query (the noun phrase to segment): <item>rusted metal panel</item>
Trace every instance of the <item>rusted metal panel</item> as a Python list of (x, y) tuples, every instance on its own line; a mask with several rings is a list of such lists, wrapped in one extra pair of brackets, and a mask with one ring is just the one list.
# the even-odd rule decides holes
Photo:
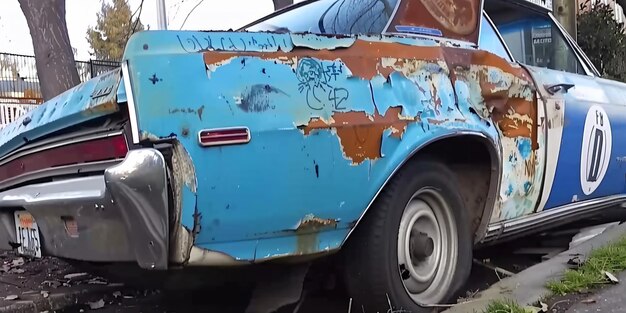
[[(499, 199), (499, 216), (507, 217), (525, 213), (534, 208), (531, 203), (518, 204), (519, 200), (538, 189), (541, 177), (543, 140), (537, 131), (537, 102), (533, 84), (524, 70), (488, 53), (474, 50), (469, 45), (453, 48), (435, 40), (386, 36), (334, 36), (261, 33), (170, 32), (165, 34), (142, 33), (133, 37), (127, 50), (132, 84), (136, 97), (138, 127), (146, 141), (176, 137), (191, 159), (195, 170), (186, 180), (197, 182), (196, 193), (180, 193), (190, 205), (182, 207), (182, 220), (193, 221), (194, 243), (198, 247), (227, 254), (240, 261), (261, 261), (283, 256), (318, 253), (338, 248), (391, 173), (414, 151), (436, 138), (467, 132), (483, 134), (495, 143), (510, 142), (504, 149), (507, 165), (504, 176), (520, 192)], [(197, 135), (201, 129), (249, 127), (252, 138), (248, 144), (207, 148), (199, 145)], [(333, 221), (326, 227), (317, 227), (304, 233), (297, 233), (307, 216), (313, 221)]]

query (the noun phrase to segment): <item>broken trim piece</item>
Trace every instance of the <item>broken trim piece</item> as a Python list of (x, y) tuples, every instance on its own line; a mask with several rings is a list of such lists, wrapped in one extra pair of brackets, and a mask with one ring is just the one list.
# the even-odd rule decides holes
[(568, 222), (577, 217), (583, 216), (613, 206), (617, 206), (626, 203), (626, 194), (621, 194), (597, 199), (580, 202), (572, 203), (553, 209), (514, 219), (493, 224), (489, 226), (487, 234), (481, 243), (488, 243), (500, 240), (504, 238), (508, 238), (512, 239), (514, 236), (522, 233), (526, 235), (531, 232), (538, 232), (544, 229), (547, 224), (551, 228)]

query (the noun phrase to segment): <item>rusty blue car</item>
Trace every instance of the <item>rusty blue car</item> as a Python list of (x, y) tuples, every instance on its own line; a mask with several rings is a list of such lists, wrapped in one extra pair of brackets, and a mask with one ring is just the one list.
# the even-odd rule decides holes
[(297, 3), (234, 31), (146, 31), (135, 34), (128, 42), (121, 67), (68, 90), (0, 130), (0, 249), (14, 249), (30, 258), (46, 255), (91, 262), (132, 262), (147, 270), (170, 271), (187, 267), (227, 267), (306, 262), (340, 252), (346, 261), (346, 283), (351, 298), (370, 311), (404, 308), (418, 313), (431, 305), (451, 301), (469, 277), (475, 247), (531, 234), (626, 203), (626, 142), (615, 134), (626, 133), (626, 84), (604, 79), (573, 39), (553, 17), (551, 1), (451, 0), (315, 0)]

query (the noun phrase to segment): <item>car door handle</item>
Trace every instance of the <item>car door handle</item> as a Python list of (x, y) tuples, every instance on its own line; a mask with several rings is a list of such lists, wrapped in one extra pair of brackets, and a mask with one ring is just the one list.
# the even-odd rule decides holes
[(559, 92), (564, 91), (562, 92), (566, 93), (572, 88), (576, 86), (573, 84), (566, 84), (564, 83), (562, 84), (548, 85), (545, 87), (549, 94), (554, 95)]

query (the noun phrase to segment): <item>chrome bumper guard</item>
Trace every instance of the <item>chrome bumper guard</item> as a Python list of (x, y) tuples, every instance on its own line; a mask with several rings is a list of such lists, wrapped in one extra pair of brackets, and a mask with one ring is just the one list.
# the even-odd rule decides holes
[[(107, 262), (125, 262), (136, 261), (140, 267), (147, 269), (167, 269), (168, 263), (169, 236), (168, 217), (168, 198), (166, 164), (163, 155), (156, 149), (140, 149), (130, 151), (122, 162), (105, 170), (104, 175), (68, 179), (20, 187), (0, 192), (0, 249), (10, 249), (10, 242), (15, 242), (15, 225), (13, 219), (13, 210), (26, 210), (33, 215), (39, 226), (44, 254), (86, 261)], [(78, 227), (77, 233), (68, 233), (66, 219), (73, 219)]]

